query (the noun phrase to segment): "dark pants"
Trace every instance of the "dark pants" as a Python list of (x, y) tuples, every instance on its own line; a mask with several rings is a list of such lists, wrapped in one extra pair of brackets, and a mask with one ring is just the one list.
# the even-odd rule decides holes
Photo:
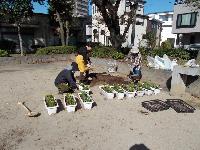
[(134, 67), (133, 70), (133, 75), (140, 76), (141, 74), (141, 70), (136, 67)]
[(87, 82), (87, 80), (89, 76), (89, 71), (88, 69), (85, 73), (85, 74), (84, 76), (84, 72), (80, 72), (80, 74), (79, 79), (81, 83)]

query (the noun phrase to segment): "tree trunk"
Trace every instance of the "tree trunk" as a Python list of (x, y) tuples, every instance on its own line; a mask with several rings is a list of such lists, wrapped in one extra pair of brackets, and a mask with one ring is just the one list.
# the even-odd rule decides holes
[(60, 17), (60, 14), (56, 11), (57, 18), (59, 23), (60, 29), (60, 33), (61, 43), (63, 47), (65, 44), (65, 34), (64, 36), (65, 32), (64, 34), (64, 28), (63, 23)]
[(123, 41), (122, 42), (122, 38), (121, 40), (118, 34), (117, 36), (116, 33), (112, 30), (110, 30), (110, 39), (112, 46), (113, 47), (118, 50), (120, 49)]
[(69, 41), (69, 21), (66, 21), (66, 45), (68, 45)]
[(131, 44), (135, 46), (136, 46), (135, 43), (135, 24), (132, 24), (132, 28), (131, 39)]
[(21, 56), (23, 56), (23, 48), (22, 43), (23, 45), (22, 41), (21, 32), (21, 25), (19, 24), (17, 24), (18, 34), (19, 42), (20, 48)]

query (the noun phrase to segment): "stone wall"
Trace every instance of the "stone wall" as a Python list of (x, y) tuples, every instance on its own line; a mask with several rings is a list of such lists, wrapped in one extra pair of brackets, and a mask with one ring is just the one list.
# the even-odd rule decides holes
[(61, 61), (75, 60), (74, 58), (75, 56), (71, 54), (66, 55), (60, 54), (56, 55), (45, 55), (41, 56), (31, 55), (26, 56), (10, 57), (0, 57), (0, 65), (15, 64), (32, 64), (43, 63), (47, 63)]

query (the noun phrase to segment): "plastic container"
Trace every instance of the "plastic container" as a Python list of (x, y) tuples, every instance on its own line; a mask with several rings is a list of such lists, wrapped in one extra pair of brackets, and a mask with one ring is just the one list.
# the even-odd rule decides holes
[[(64, 94), (64, 106), (68, 112), (75, 112), (75, 108), (76, 110), (77, 103), (74, 105), (68, 105), (67, 106), (66, 101), (65, 97), (66, 99), (66, 94)], [(75, 102), (76, 102), (76, 99), (75, 99), (74, 95), (72, 95)]]
[(45, 99), (45, 98), (44, 96), (44, 100), (45, 108), (46, 108), (49, 115), (56, 114), (57, 112), (58, 104), (55, 98), (54, 96), (54, 99), (56, 101), (57, 105), (53, 107), (47, 107)]

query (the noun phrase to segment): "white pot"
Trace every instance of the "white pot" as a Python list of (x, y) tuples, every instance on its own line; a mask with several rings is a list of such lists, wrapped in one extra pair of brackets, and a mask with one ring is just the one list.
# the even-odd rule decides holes
[(57, 105), (53, 107), (47, 107), (45, 100), (45, 97), (44, 100), (45, 108), (46, 108), (49, 115), (51, 115), (57, 113), (58, 104), (56, 100), (55, 99), (55, 96), (54, 98), (55, 102), (56, 101)]
[(155, 96), (156, 95), (160, 93), (160, 89), (155, 89), (154, 92)]
[(79, 90), (85, 92), (89, 94), (91, 90), (90, 89), (88, 90), (83, 90), (83, 87), (80, 85), (78, 85)]
[(145, 91), (145, 95), (152, 95), (154, 92), (151, 90), (147, 90), (147, 88)]
[(137, 96), (141, 97), (144, 96), (145, 92), (143, 91), (137, 91)]
[(131, 98), (135, 97), (136, 93), (136, 91), (134, 92), (130, 92), (126, 91), (126, 94), (127, 98)]
[[(77, 103), (74, 105), (67, 105), (65, 101), (65, 96), (67, 95), (64, 95), (64, 106), (68, 112), (75, 112), (75, 111), (77, 104)], [(74, 96), (75, 95), (72, 95), (75, 102), (76, 102), (76, 100)]]
[(117, 100), (118, 99), (123, 99), (125, 94), (123, 93), (116, 93)]
[(101, 88), (104, 86), (99, 86), (100, 89), (103, 95), (108, 99), (113, 99), (114, 97), (114, 93), (108, 93)]
[[(92, 102), (83, 102), (83, 101), (80, 95), (82, 93), (78, 93), (79, 97), (79, 98), (83, 104), (85, 110), (86, 109), (91, 109), (92, 107), (92, 105), (94, 101), (92, 100)], [(88, 96), (92, 99), (91, 97), (88, 93)]]

